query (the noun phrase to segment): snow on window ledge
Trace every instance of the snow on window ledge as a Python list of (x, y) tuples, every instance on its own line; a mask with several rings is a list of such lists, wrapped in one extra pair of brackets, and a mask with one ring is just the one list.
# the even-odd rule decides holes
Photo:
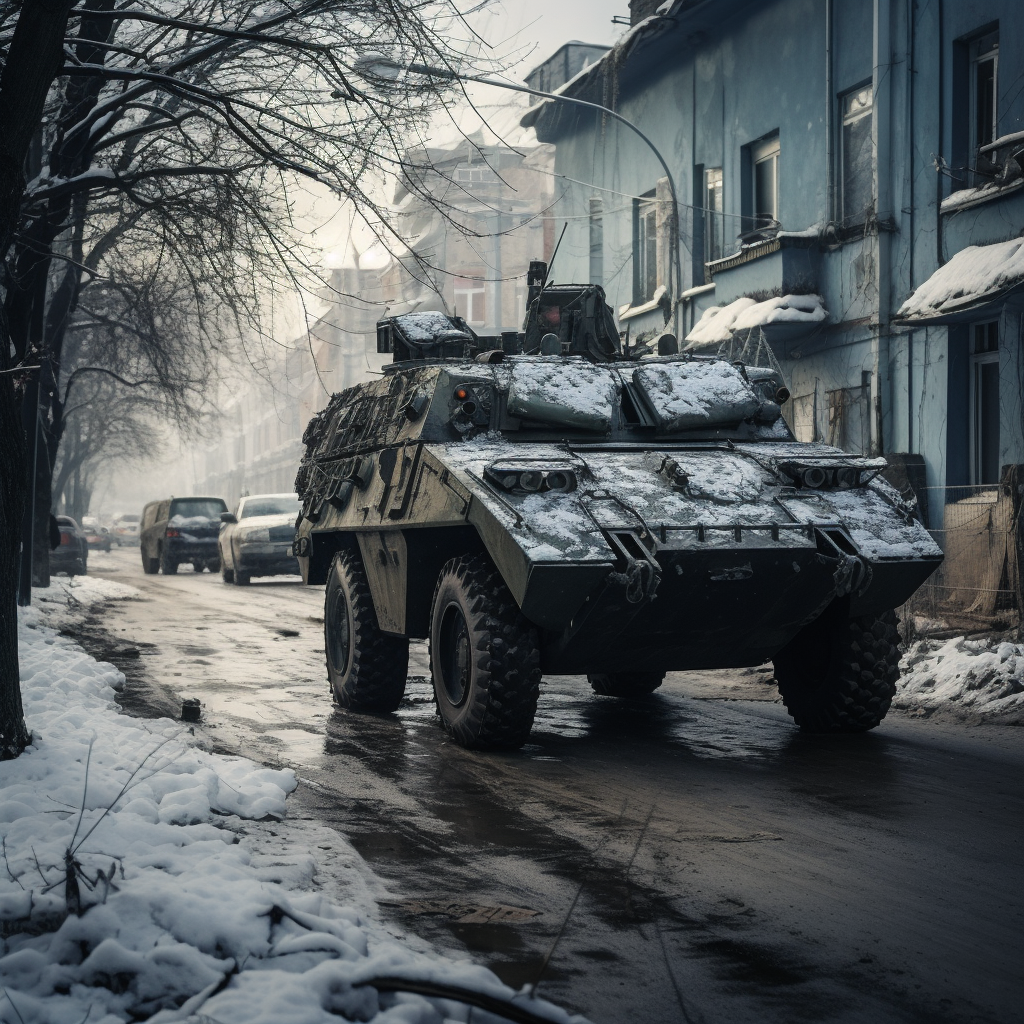
[(951, 194), (941, 203), (940, 212), (946, 214), (968, 209), (1003, 197), (1024, 187), (1024, 178), (1020, 178), (1006, 185), (1001, 186), (994, 182), (990, 182), (978, 187), (961, 189)]
[(657, 310), (667, 301), (668, 291), (666, 285), (660, 285), (655, 291), (651, 299), (641, 305), (635, 306), (629, 304), (619, 307), (618, 313), (620, 321)]

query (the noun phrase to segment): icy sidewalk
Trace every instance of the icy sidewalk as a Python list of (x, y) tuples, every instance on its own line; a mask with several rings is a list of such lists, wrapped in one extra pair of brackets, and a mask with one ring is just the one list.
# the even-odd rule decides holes
[[(444, 960), (412, 949), (376, 923), (358, 857), (349, 860), (353, 891), (363, 895), (361, 910), (334, 904), (315, 891), (316, 862), (310, 851), (291, 848), (285, 857), (261, 856), (255, 820), (280, 819), (286, 814), (286, 795), (296, 787), (294, 773), (203, 752), (180, 724), (166, 720), (145, 722), (120, 714), (112, 696), (125, 679), (113, 666), (95, 661), (52, 627), (97, 602), (137, 597), (134, 588), (80, 576), (55, 582), (20, 619), (22, 689), (33, 745), (17, 760), (0, 763), (0, 936), (0, 1020), (28, 1024), (101, 1024), (137, 1020), (247, 1024), (336, 1024), (339, 1018), (385, 1024), (439, 1024), (443, 1021), (570, 1021), (569, 1015), (549, 1004), (514, 993), (484, 967)], [(448, 998), (460, 990), (485, 1010)], [(499, 1018), (485, 1011), (499, 1004), (512, 1004)]]

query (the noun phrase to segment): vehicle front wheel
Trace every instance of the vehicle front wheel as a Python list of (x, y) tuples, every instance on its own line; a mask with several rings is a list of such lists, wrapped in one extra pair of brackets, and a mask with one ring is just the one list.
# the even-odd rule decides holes
[(862, 732), (876, 727), (886, 715), (894, 695), (899, 674), (899, 637), (895, 612), (887, 611), (878, 616), (850, 617), (841, 601), (828, 609), (823, 615), (805, 627), (773, 659), (778, 688), (789, 714), (804, 731), (820, 733)]
[(430, 638), (430, 661), (437, 708), (445, 730), (458, 744), (475, 749), (517, 749), (525, 743), (531, 731), (538, 701), (540, 680), (538, 632), (523, 616), (497, 569), (484, 556), (465, 556), (448, 561), (441, 573), (433, 597)]
[(407, 638), (385, 634), (380, 630), (369, 587), (361, 560), (354, 551), (343, 550), (336, 553), (329, 575), (325, 598), (325, 644), (328, 675), (336, 702), (344, 708), (359, 712), (394, 712), (398, 707), (404, 694), (408, 669), (409, 642)]
[(588, 674), (588, 680), (594, 692), (598, 695), (625, 698), (631, 698), (649, 695), (661, 686), (665, 677), (665, 672), (641, 671), (600, 674)]

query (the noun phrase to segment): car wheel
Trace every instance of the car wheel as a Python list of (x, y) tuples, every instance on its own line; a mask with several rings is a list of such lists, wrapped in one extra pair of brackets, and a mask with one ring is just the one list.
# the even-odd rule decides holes
[(251, 573), (236, 569), (234, 573), (234, 581), (237, 586), (248, 586), (251, 582)]
[(633, 698), (649, 695), (660, 687), (665, 677), (665, 672), (633, 672), (598, 674), (588, 674), (588, 680), (594, 692), (599, 695), (623, 698)]
[(160, 561), (160, 568), (165, 575), (177, 574), (178, 569), (178, 562), (165, 552), (161, 552)]
[(233, 570), (226, 568), (222, 568), (221, 571), (222, 579), (225, 584), (230, 584), (234, 582), (234, 574)]
[(145, 574), (150, 575), (157, 574), (160, 566), (159, 559), (157, 558), (147, 558), (143, 552), (142, 559), (143, 570)]
[(430, 663), (438, 712), (446, 732), (462, 746), (480, 749), (516, 749), (525, 743), (531, 730), (540, 691), (539, 644), (536, 628), (524, 618), (495, 566), (483, 556), (466, 556), (449, 561), (442, 570), (433, 597), (430, 638)]
[(325, 597), (325, 644), (328, 675), (336, 702), (346, 709), (362, 712), (394, 712), (398, 707), (404, 694), (408, 669), (408, 639), (382, 633), (379, 627), (363, 565), (356, 552), (344, 550), (336, 554), (330, 571)]
[(212, 573), (216, 573), (220, 571), (221, 563), (219, 559), (215, 559), (209, 560), (205, 563), (205, 567)]
[(899, 674), (899, 637), (895, 612), (889, 611), (879, 616), (849, 617), (845, 603), (837, 602), (817, 619), (805, 627), (773, 659), (775, 674), (781, 696), (789, 714), (803, 730), (817, 733), (862, 732), (876, 727), (886, 715), (894, 695)]

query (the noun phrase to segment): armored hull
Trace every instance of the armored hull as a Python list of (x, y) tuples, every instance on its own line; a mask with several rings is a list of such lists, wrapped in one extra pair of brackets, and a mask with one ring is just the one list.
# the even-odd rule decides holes
[[(475, 746), (516, 746), (528, 735), (532, 706), (509, 728), (486, 724), (512, 691), (533, 703), (541, 672), (587, 674), (597, 692), (626, 696), (650, 692), (667, 670), (754, 665), (773, 659), (791, 713), (805, 727), (868, 728), (884, 715), (896, 674), (892, 609), (905, 601), (941, 561), (941, 552), (900, 495), (880, 477), (885, 462), (794, 440), (780, 414), (785, 390), (778, 370), (682, 356), (595, 362), (580, 355), (527, 355), (490, 351), (471, 359), (435, 353), (436, 362), (397, 362), (382, 379), (337, 395), (306, 432), (307, 451), (296, 484), (304, 506), (297, 526), (296, 551), (305, 581), (328, 584), (328, 667), (341, 702), (353, 708), (393, 706), (400, 685), (358, 686), (359, 587), (372, 614), (363, 632), (392, 653), (397, 678), (407, 638), (429, 638), (440, 716), (456, 740)], [(868, 672), (878, 676), (869, 714), (845, 718), (820, 711), (822, 681)], [(850, 635), (879, 636), (871, 665), (850, 667)], [(818, 681), (795, 677), (794, 644), (814, 653)], [(472, 602), (496, 605), (475, 623)], [(331, 665), (332, 631), (346, 633)], [(331, 608), (332, 586), (343, 602)]]

